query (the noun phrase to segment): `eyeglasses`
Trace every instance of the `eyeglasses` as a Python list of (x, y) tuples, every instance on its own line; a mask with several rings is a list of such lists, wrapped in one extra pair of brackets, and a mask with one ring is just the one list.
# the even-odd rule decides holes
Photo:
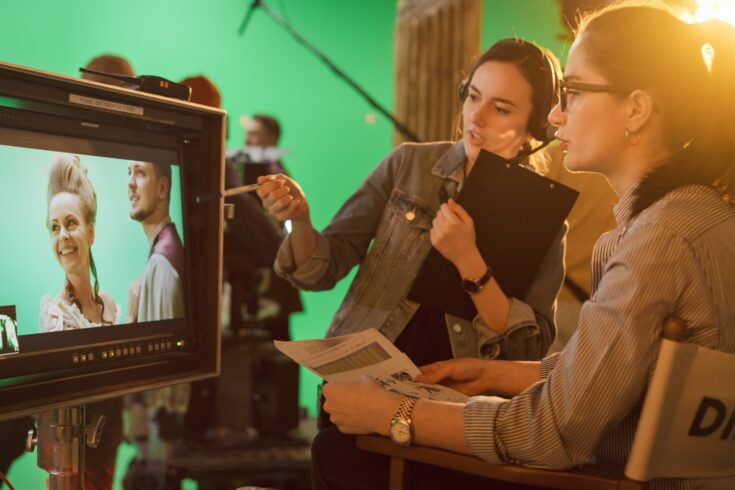
[(566, 113), (567, 105), (567, 99), (569, 90), (570, 91), (605, 93), (628, 93), (632, 90), (615, 87), (608, 85), (584, 83), (560, 80), (560, 106), (562, 111)]

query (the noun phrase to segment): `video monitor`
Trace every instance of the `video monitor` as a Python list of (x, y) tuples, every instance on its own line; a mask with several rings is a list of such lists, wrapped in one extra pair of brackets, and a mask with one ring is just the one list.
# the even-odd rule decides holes
[(219, 286), (221, 274), (224, 115), (223, 111), (0, 63), (0, 230), (0, 388), (0, 420), (217, 374), (219, 357)]

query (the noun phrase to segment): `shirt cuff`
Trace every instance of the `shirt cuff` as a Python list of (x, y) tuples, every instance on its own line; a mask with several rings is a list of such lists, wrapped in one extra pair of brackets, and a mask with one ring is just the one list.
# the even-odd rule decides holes
[(329, 263), (329, 244), (324, 236), (317, 232), (315, 248), (311, 256), (300, 266), (296, 268), (291, 242), (291, 234), (287, 235), (282, 242), (278, 250), (274, 267), (277, 274), (285, 279), (298, 288), (305, 289), (319, 281), (326, 274)]
[(478, 396), (470, 398), (465, 406), (463, 412), (466, 439), (473, 454), (486, 461), (494, 464), (498, 464), (506, 462), (503, 456), (504, 450), (498, 445), (500, 441), (496, 433), (496, 420), (499, 410), (508, 400), (493, 396)]
[(477, 332), (480, 346), (483, 346), (489, 343), (498, 341), (500, 339), (521, 328), (530, 328), (527, 337), (538, 334), (539, 330), (535, 313), (531, 306), (515, 298), (509, 298), (510, 307), (507, 326), (503, 333), (497, 333), (486, 324), (482, 319), (480, 315), (476, 315), (472, 323)]
[(540, 375), (541, 379), (547, 379), (552, 370), (554, 369), (558, 361), (561, 352), (557, 352), (548, 356), (541, 360), (540, 367)]

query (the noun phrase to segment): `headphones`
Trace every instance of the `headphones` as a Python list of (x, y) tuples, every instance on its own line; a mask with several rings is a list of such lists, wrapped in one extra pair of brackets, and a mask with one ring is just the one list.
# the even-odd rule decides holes
[(511, 49), (515, 52), (524, 52), (533, 59), (537, 61), (539, 70), (543, 75), (543, 86), (540, 90), (540, 94), (535, 93), (539, 88), (534, 87), (533, 102), (533, 108), (528, 127), (530, 135), (537, 140), (543, 142), (542, 146), (535, 148), (532, 152), (538, 151), (553, 140), (555, 128), (549, 124), (547, 117), (553, 106), (557, 103), (560, 85), (557, 63), (540, 48), (534, 44), (520, 39), (508, 38), (497, 42), (477, 59), (468, 77), (459, 84), (459, 98), (463, 103), (468, 96), (470, 85), (474, 73), (479, 66), (488, 61), (516, 62), (524, 57), (522, 55), (511, 58), (509, 54)]

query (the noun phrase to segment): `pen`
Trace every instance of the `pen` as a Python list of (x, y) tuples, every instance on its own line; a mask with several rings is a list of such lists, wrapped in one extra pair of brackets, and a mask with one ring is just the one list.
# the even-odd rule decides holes
[(239, 194), (254, 191), (258, 189), (260, 185), (259, 183), (255, 183), (246, 185), (233, 188), (225, 190), (222, 197), (228, 197)]
[(215, 193), (198, 196), (196, 198), (196, 202), (200, 203), (218, 199), (221, 197), (228, 197), (240, 194), (254, 191), (258, 189), (260, 185), (259, 183), (255, 183), (228, 189), (227, 189), (222, 193)]

